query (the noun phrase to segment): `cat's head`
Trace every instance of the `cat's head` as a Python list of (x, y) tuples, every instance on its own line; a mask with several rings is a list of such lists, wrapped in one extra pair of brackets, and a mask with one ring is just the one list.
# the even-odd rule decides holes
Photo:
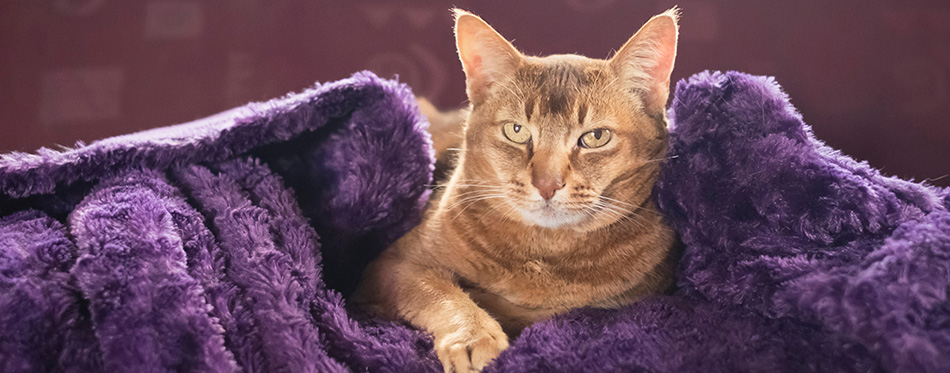
[(676, 51), (678, 31), (678, 12), (675, 8), (652, 18), (609, 59), (602, 60), (573, 55), (554, 55), (542, 58), (523, 55), (478, 16), (456, 9), (456, 34), (458, 50), (466, 76), (467, 92), (472, 109), (465, 131), (465, 144), (455, 181), (460, 205), (467, 200), (480, 199), (494, 206), (490, 209), (527, 225), (582, 230), (596, 229), (634, 214), (648, 199), (661, 162), (665, 156), (667, 139), (665, 109)]

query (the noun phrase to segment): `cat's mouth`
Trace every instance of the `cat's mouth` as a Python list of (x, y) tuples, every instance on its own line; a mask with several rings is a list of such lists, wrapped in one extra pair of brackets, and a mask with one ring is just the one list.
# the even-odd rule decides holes
[(569, 227), (585, 221), (590, 216), (580, 211), (573, 211), (561, 207), (558, 203), (546, 200), (527, 208), (523, 208), (519, 209), (522, 217), (526, 222), (545, 228), (553, 229)]

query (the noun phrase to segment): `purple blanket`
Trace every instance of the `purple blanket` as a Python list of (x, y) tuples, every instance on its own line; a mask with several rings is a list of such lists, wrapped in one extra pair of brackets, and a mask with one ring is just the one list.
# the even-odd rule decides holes
[[(343, 296), (353, 289), (366, 262), (418, 222), (432, 175), (430, 140), (407, 87), (361, 72), (350, 78), (265, 103), (255, 103), (195, 122), (103, 140), (71, 150), (5, 155), (0, 162), (0, 371), (395, 371), (440, 371), (429, 336), (403, 325), (374, 319), (347, 305)], [(618, 310), (582, 309), (529, 327), (488, 371), (790, 371), (950, 371), (950, 192), (888, 177), (825, 146), (814, 137), (773, 80), (736, 73), (702, 73), (678, 84), (671, 111), (671, 157), (656, 188), (658, 203), (686, 244), (676, 291)]]

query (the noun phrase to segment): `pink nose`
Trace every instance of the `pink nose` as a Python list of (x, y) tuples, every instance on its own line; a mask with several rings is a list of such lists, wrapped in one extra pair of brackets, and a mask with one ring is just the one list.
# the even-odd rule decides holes
[(563, 188), (565, 184), (560, 180), (554, 178), (544, 177), (539, 178), (533, 178), (532, 183), (538, 190), (541, 196), (546, 200), (552, 199), (557, 191)]

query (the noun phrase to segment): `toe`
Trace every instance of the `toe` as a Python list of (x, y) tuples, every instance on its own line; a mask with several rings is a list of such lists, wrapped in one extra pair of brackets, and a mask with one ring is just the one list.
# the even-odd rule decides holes
[(507, 346), (507, 341), (504, 339), (499, 339), (490, 337), (479, 340), (471, 346), (471, 363), (474, 368), (480, 371), (499, 355)]
[(454, 369), (454, 372), (459, 373), (468, 373), (472, 368), (468, 351), (465, 345), (459, 344), (455, 344), (449, 348), (449, 358)]

